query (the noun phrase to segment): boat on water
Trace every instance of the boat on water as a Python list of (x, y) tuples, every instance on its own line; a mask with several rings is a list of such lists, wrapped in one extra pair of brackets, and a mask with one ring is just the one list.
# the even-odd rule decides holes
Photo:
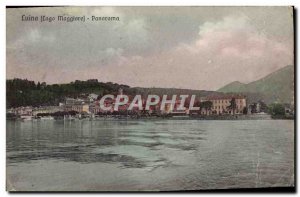
[(68, 115), (65, 115), (63, 119), (66, 120), (76, 120), (76, 118), (72, 116)]
[(40, 117), (40, 120), (54, 120), (54, 117), (50, 116), (43, 116), (45, 117)]
[(33, 117), (29, 115), (24, 115), (20, 117), (22, 121), (31, 121)]
[(170, 116), (170, 118), (175, 119), (187, 119), (191, 117), (187, 115), (177, 115), (175, 116)]
[(185, 119), (191, 117), (184, 111), (174, 111), (172, 112), (166, 116), (167, 118), (178, 119)]
[(40, 121), (40, 117), (33, 117), (33, 119), (31, 120), (36, 121)]
[(111, 116), (107, 116), (105, 117), (101, 120), (106, 120), (107, 121), (112, 120), (116, 120), (118, 118)]

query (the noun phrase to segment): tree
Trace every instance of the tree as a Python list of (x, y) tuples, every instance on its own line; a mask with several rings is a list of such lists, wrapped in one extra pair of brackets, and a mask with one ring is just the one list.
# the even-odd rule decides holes
[(285, 108), (282, 104), (278, 103), (274, 103), (270, 105), (269, 108), (269, 112), (273, 117), (284, 116), (285, 116)]
[(263, 112), (267, 112), (268, 108), (266, 104), (262, 101), (257, 102), (260, 104), (260, 111)]
[(47, 85), (46, 82), (42, 82), (41, 85), (42, 90), (43, 89), (46, 88)]
[(40, 89), (41, 87), (41, 85), (39, 81), (37, 84), (37, 89)]
[(235, 98), (232, 98), (230, 102), (230, 105), (226, 108), (232, 110), (234, 115), (235, 113), (235, 111), (237, 107)]
[(247, 114), (248, 112), (248, 111), (247, 107), (244, 107), (243, 110), (243, 114)]
[(252, 114), (255, 113), (257, 113), (257, 103), (253, 103), (249, 105), (250, 111)]
[(203, 101), (205, 102), (201, 102), (200, 105), (200, 109), (205, 109), (206, 110), (206, 114), (208, 114), (208, 111), (212, 109), (213, 103), (210, 101)]

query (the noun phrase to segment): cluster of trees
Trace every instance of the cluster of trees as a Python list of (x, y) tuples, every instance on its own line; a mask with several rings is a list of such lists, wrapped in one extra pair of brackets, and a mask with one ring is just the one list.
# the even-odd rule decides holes
[(201, 102), (200, 105), (200, 109), (205, 109), (206, 111), (206, 113), (212, 109), (213, 103), (210, 101), (203, 101), (205, 102)]
[(282, 104), (274, 103), (269, 106), (269, 111), (271, 115), (285, 115), (285, 108)]
[(282, 104), (278, 103), (274, 103), (268, 106), (268, 111), (270, 115), (271, 113), (272, 118), (287, 118), (287, 114), (285, 110), (285, 106)]
[(109, 93), (111, 94), (117, 93), (120, 88), (129, 93), (134, 93), (135, 90), (126, 85), (108, 82), (106, 83), (100, 82), (99, 83), (97, 79), (93, 79), (85, 81), (81, 81), (77, 80), (73, 82), (65, 84), (46, 84), (45, 82), (39, 83), (41, 82), (36, 83), (32, 81), (25, 79), (17, 79), (7, 80), (6, 82), (7, 92), (6, 90), (7, 98), (7, 108), (13, 107), (26, 106), (33, 106), (54, 105), (58, 105), (58, 103), (64, 101), (64, 97), (71, 97), (76, 98), (83, 94), (95, 93), (101, 96)]
[(266, 104), (262, 101), (257, 101), (259, 102), (255, 102), (249, 105), (250, 112), (253, 113), (258, 113), (263, 112), (267, 113), (268, 112), (268, 108), (267, 104)]
[[(167, 88), (148, 88), (130, 87), (127, 85), (114, 83), (110, 82), (104, 83), (105, 82), (100, 82), (96, 79), (92, 79), (85, 81), (77, 80), (73, 82), (64, 84), (47, 84), (44, 82), (36, 82), (25, 79), (21, 79), (15, 78), (6, 81), (7, 93), (7, 108), (13, 107), (26, 106), (58, 105), (59, 102), (63, 102), (66, 96), (67, 97), (75, 98), (79, 97), (83, 94), (87, 94), (94, 93), (101, 97), (106, 94), (117, 94), (119, 89), (122, 88), (124, 92), (128, 95), (136, 96), (134, 95), (139, 94), (143, 96), (150, 94), (160, 95), (160, 96), (165, 94), (170, 95), (176, 94), (178, 95), (182, 94), (187, 95), (205, 96), (213, 92), (210, 91), (196, 90), (181, 89)], [(195, 103), (195, 107), (199, 105), (199, 103)]]

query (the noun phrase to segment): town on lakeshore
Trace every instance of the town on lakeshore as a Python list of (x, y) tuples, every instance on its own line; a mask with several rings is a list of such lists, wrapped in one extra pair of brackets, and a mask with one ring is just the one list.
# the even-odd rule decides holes
[(6, 192), (21, 192), (170, 192), (233, 191), (274, 192), (296, 192), (295, 155), (296, 118), (295, 31), (295, 7), (291, 6), (66, 6), (6, 6), (6, 15), (5, 136)]
[[(260, 100), (259, 101), (250, 103), (246, 96), (241, 94), (220, 94), (212, 93), (202, 97), (197, 97), (194, 95), (159, 95), (149, 94), (145, 96), (139, 95), (126, 94), (122, 87), (129, 88), (123, 85), (119, 87), (117, 91), (113, 93), (102, 95), (91, 92), (89, 93), (79, 93), (76, 97), (66, 96), (61, 99), (56, 105), (47, 104), (48, 102), (23, 106), (13, 105), (7, 109), (7, 119), (24, 121), (29, 120), (67, 120), (86, 119), (90, 120), (139, 119), (172, 118), (216, 119), (222, 119), (226, 120), (239, 119), (260, 119), (283, 118), (293, 119), (294, 116), (293, 103), (287, 104), (274, 103), (269, 105)], [(27, 82), (34, 85), (39, 91), (48, 88), (45, 83), (35, 85), (34, 83), (26, 80), (15, 79), (10, 81), (13, 85), (22, 82)], [(88, 80), (86, 83), (94, 86), (99, 82), (96, 80)], [(25, 93), (21, 90), (17, 90), (21, 97)], [(75, 84), (84, 83), (76, 80)], [(8, 88), (14, 89), (9, 84)], [(93, 88), (97, 91), (97, 86)]]

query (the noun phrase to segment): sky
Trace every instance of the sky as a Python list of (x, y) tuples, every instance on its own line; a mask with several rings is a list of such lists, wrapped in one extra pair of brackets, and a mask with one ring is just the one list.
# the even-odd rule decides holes
[[(294, 56), (293, 41), (293, 10), (289, 7), (50, 7), (46, 8), (11, 8), (6, 10), (6, 79), (19, 78), (50, 83), (67, 83), (77, 80), (98, 79), (99, 81), (126, 84), (133, 87), (153, 87), (182, 88), (202, 90), (216, 90), (234, 81), (248, 83), (259, 79), (275, 71), (288, 65), (293, 65)], [(120, 21), (92, 21), (67, 23), (67, 22), (50, 22), (22, 21), (22, 15), (39, 16), (43, 15), (56, 17), (64, 14), (68, 16), (108, 16), (119, 17)]]

